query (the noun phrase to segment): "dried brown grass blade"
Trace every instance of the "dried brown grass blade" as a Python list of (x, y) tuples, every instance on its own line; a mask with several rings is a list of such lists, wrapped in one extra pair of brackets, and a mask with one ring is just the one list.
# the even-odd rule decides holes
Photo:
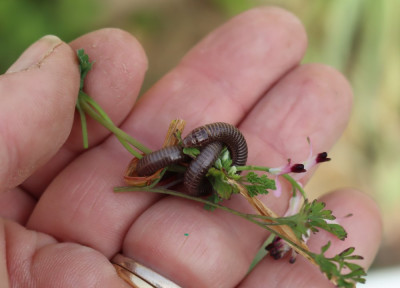
[[(297, 238), (292, 230), (289, 226), (285, 225), (272, 225), (268, 227), (278, 234), (285, 237), (297, 245), (298, 247), (295, 246), (290, 243), (288, 243), (295, 251), (309, 260), (316, 265), (315, 261), (307, 254), (302, 250), (309, 251), (308, 246), (302, 241)], [(266, 206), (258, 198), (254, 197), (250, 197), (247, 190), (244, 186), (239, 184), (240, 183), (235, 182), (239, 189), (240, 193), (249, 203), (256, 211), (259, 215), (277, 218), (278, 216), (276, 213)], [(270, 223), (276, 223), (272, 221), (274, 220), (264, 219), (265, 222)], [(301, 246), (301, 249), (297, 248)]]

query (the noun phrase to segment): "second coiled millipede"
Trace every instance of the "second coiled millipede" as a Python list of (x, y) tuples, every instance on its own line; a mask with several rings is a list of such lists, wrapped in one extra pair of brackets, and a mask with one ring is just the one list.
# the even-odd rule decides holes
[(208, 171), (216, 161), (223, 147), (222, 142), (212, 142), (206, 146), (202, 149), (200, 154), (191, 162), (186, 171), (184, 177), (184, 187), (186, 188), (186, 192), (190, 195), (197, 196), (203, 196), (211, 194), (213, 190), (211, 183), (205, 177)]

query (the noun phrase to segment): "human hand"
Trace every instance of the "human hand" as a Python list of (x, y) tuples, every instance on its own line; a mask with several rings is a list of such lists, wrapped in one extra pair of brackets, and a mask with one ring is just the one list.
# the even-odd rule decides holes
[[(147, 66), (146, 57), (138, 42), (125, 32), (113, 29), (100, 30), (81, 37), (68, 45), (54, 38), (47, 38), (35, 44), (0, 79), (0, 185), (1, 247), (0, 281), (7, 287), (129, 287), (117, 274), (108, 259), (119, 252), (134, 259), (184, 287), (333, 287), (316, 268), (300, 257), (295, 264), (265, 258), (249, 275), (245, 275), (255, 254), (267, 236), (265, 231), (223, 211), (207, 212), (200, 205), (186, 200), (140, 192), (117, 194), (112, 192), (113, 187), (121, 185), (122, 174), (131, 157), (115, 138), (93, 121), (88, 122), (90, 150), (83, 151), (79, 118), (73, 116), (79, 87), (79, 72), (74, 50), (82, 48), (96, 61), (85, 82), (85, 89), (106, 111), (116, 124), (152, 149), (160, 148), (170, 120), (178, 117), (187, 120), (186, 131), (206, 123), (222, 121), (237, 125), (247, 139), (249, 150), (248, 163), (274, 167), (285, 164), (287, 158), (300, 161), (306, 158), (308, 150), (306, 136), (310, 136), (315, 151), (327, 151), (338, 138), (347, 124), (351, 107), (351, 90), (345, 79), (335, 70), (319, 64), (299, 65), (306, 47), (306, 34), (299, 21), (285, 11), (274, 8), (258, 8), (242, 14), (215, 31), (190, 51), (176, 67), (135, 103)], [(323, 200), (338, 217), (353, 213), (354, 217), (337, 219), (350, 234), (345, 241), (340, 241), (323, 231), (310, 238), (309, 245), (315, 252), (328, 241), (332, 241), (332, 252), (338, 252), (350, 246), (356, 246), (356, 253), (365, 257), (361, 264), (367, 268), (374, 258), (380, 241), (381, 225), (378, 209), (368, 197), (352, 189), (343, 189), (324, 196)], [(280, 214), (285, 210), (290, 193), (285, 193), (278, 199), (267, 195), (267, 205)], [(243, 199), (235, 196), (225, 204), (235, 209), (252, 212)]]

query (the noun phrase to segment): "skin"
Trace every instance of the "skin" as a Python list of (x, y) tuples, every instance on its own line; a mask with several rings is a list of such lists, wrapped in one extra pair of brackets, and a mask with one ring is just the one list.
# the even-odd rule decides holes
[[(87, 34), (68, 44), (60, 43), (44, 59), (39, 55), (22, 56), (0, 80), (0, 216), (0, 283), (7, 287), (129, 287), (117, 274), (108, 259), (120, 251), (185, 287), (333, 287), (317, 269), (300, 257), (295, 264), (265, 258), (252, 273), (246, 275), (248, 267), (259, 247), (268, 235), (258, 227), (223, 211), (207, 212), (199, 204), (180, 199), (141, 192), (118, 194), (112, 192), (113, 186), (122, 186), (123, 171), (131, 158), (115, 138), (93, 121), (89, 121), (90, 150), (83, 151), (78, 117), (73, 114), (79, 83), (79, 75), (74, 49), (83, 48), (96, 62), (87, 79), (85, 89), (106, 111), (116, 124), (152, 149), (160, 148), (170, 120), (179, 117), (187, 121), (186, 131), (207, 123), (222, 121), (237, 125), (246, 138), (249, 146), (249, 163), (275, 167), (285, 165), (287, 157), (299, 162), (307, 158), (308, 148), (306, 137), (310, 136), (315, 152), (328, 151), (341, 135), (348, 121), (352, 103), (352, 93), (348, 82), (336, 70), (319, 64), (299, 65), (306, 50), (306, 34), (300, 22), (286, 11), (275, 8), (258, 8), (241, 14), (213, 32), (192, 49), (179, 64), (154, 85), (139, 101), (135, 103), (147, 68), (146, 56), (139, 43), (128, 33), (113, 29), (104, 29)], [(346, 241), (340, 241), (323, 232), (311, 237), (310, 246), (315, 252), (328, 241), (332, 241), (332, 253), (354, 245), (357, 253), (366, 257), (361, 263), (366, 269), (370, 266), (378, 249), (381, 236), (381, 220), (376, 204), (367, 196), (353, 189), (345, 189), (324, 195), (323, 200), (350, 234)], [(289, 194), (286, 190), (278, 200), (271, 195), (263, 198), (276, 213), (284, 213)], [(225, 203), (230, 207), (251, 213), (251, 208), (238, 196)], [(343, 218), (352, 211), (353, 217)], [(41, 59), (40, 65), (26, 66), (36, 63)]]

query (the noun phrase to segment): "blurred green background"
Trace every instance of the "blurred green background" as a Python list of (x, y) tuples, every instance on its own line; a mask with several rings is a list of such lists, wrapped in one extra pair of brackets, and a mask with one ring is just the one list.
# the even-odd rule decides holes
[(303, 21), (309, 36), (309, 49), (303, 62), (319, 62), (334, 66), (347, 76), (352, 84), (355, 96), (353, 116), (345, 134), (330, 153), (333, 160), (319, 169), (307, 189), (315, 197), (326, 191), (345, 186), (356, 187), (373, 196), (381, 207), (384, 218), (384, 241), (374, 265), (378, 267), (400, 264), (400, 231), (399, 227), (400, 211), (400, 140), (400, 55), (399, 51), (400, 31), (400, 0), (316, 0), (312, 1), (302, 0), (247, 0), (118, 0), (114, 1), (106, 0), (1, 0), (0, 5), (0, 72), (3, 73), (25, 48), (43, 35), (55, 34), (67, 41), (98, 28), (109, 27), (118, 27), (129, 31), (139, 39), (146, 50), (149, 60), (149, 69), (145, 82), (144, 91), (178, 62), (188, 49), (209, 32), (236, 14), (258, 5), (274, 5), (283, 7), (297, 15)]

